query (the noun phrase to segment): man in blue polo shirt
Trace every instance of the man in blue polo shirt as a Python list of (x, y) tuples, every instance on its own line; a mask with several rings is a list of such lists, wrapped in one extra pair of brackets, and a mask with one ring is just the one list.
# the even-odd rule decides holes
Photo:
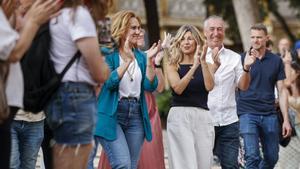
[[(251, 80), (248, 90), (238, 92), (237, 102), (237, 106), (240, 123), (240, 134), (244, 140), (245, 152), (246, 168), (259, 168), (270, 169), (274, 167), (278, 159), (279, 145), (279, 130), (281, 130), (284, 138), (291, 134), (291, 127), (289, 123), (287, 112), (283, 111), (284, 123), (283, 121), (282, 129), (279, 129), (279, 126), (277, 116), (275, 109), (275, 103), (274, 88), (276, 84), (280, 94), (283, 83), (284, 78), (285, 80), (284, 66), (280, 57), (266, 50), (266, 41), (269, 39), (266, 27), (262, 24), (256, 24), (250, 28), (250, 36), (252, 48), (248, 53), (242, 55), (242, 62), (246, 55), (255, 53), (256, 59), (255, 63), (248, 69), (250, 74)], [(259, 141), (261, 142), (263, 151), (263, 159), (260, 155), (259, 148)]]

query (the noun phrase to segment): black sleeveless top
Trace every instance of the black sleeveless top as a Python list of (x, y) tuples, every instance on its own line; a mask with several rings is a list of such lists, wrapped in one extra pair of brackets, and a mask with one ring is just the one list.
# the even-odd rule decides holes
[[(181, 95), (176, 94), (172, 89), (172, 102), (171, 107), (181, 106), (192, 107), (200, 107), (208, 110), (207, 103), (208, 92), (205, 88), (203, 76), (201, 66), (199, 66), (196, 70), (194, 74), (193, 79), (191, 79), (188, 85)], [(183, 78), (186, 73), (190, 70), (191, 64), (186, 64), (188, 65), (180, 65), (178, 71), (180, 78)]]

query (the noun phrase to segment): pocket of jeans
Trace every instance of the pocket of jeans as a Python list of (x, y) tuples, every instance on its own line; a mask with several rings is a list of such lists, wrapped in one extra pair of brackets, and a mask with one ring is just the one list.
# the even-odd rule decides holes
[(272, 116), (268, 117), (268, 123), (267, 128), (268, 126), (268, 132), (273, 133), (279, 133), (279, 132), (281, 129), (279, 124), (277, 115), (270, 115)]
[(244, 114), (240, 116), (239, 119), (239, 124), (240, 134), (245, 134), (256, 133), (255, 131), (255, 127), (253, 125), (255, 124), (251, 125), (251, 117), (250, 119), (249, 114)]

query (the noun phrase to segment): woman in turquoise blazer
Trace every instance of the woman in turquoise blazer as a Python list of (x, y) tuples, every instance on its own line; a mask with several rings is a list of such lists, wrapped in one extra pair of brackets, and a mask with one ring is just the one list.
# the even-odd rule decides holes
[(133, 12), (127, 11), (121, 11), (114, 15), (112, 19), (112, 35), (118, 44), (118, 48), (106, 56), (106, 61), (110, 68), (111, 74), (109, 78), (103, 85), (98, 98), (98, 119), (95, 132), (95, 138), (96, 142), (100, 142), (111, 164), (112, 168), (122, 168), (136, 169), (141, 147), (145, 138), (150, 142), (152, 138), (151, 130), (144, 90), (152, 92), (156, 89), (158, 81), (150, 61), (157, 53), (159, 47), (156, 47), (154, 52), (146, 54), (136, 48), (137, 39), (141, 29), (141, 24), (140, 20)]

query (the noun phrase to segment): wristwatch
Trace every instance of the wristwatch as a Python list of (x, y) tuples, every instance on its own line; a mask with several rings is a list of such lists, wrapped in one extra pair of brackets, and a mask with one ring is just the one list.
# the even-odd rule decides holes
[(157, 68), (162, 68), (162, 66), (155, 63), (154, 62), (154, 67)]
[(249, 73), (251, 68), (250, 66), (249, 70), (246, 70), (243, 65), (243, 71), (247, 73)]

